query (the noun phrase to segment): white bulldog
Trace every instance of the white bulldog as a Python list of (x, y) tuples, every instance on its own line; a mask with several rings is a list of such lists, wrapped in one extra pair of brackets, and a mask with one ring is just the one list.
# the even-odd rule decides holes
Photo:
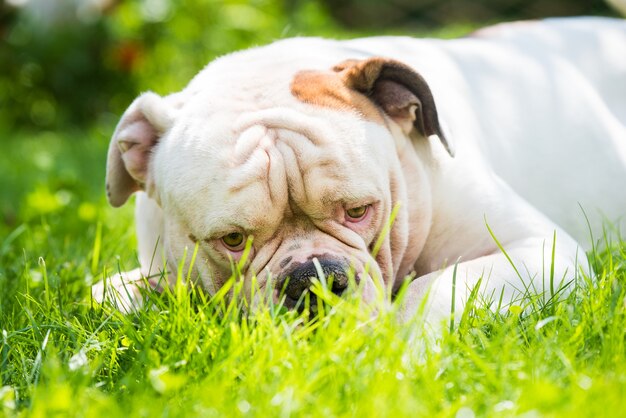
[[(377, 288), (393, 293), (410, 278), (404, 315), (409, 318), (424, 301), (426, 320), (433, 324), (461, 311), (470, 291), (480, 283), (480, 293), (494, 301), (492, 309), (502, 309), (529, 294), (551, 297), (588, 265), (584, 250), (601, 235), (604, 221), (618, 222), (626, 212), (626, 20), (579, 18), (497, 25), (457, 40), (416, 39), (405, 37), (379, 37), (342, 41), (302, 38), (290, 39), (219, 58), (202, 70), (183, 91), (163, 98), (151, 92), (140, 95), (122, 116), (109, 147), (106, 182), (108, 199), (117, 208), (136, 192), (136, 216), (141, 268), (111, 278), (92, 287), (96, 300), (110, 299), (127, 312), (142, 303), (137, 289), (148, 281), (153, 287), (163, 271), (169, 280), (175, 279), (177, 267), (198, 246), (198, 256), (191, 273), (211, 295), (232, 275), (232, 263), (240, 260), (249, 239), (252, 243), (243, 271), (247, 293), (255, 276), (260, 291), (291, 308), (302, 306), (303, 297), (316, 275), (333, 276), (332, 291), (341, 295), (353, 275), (366, 301), (376, 297)], [(397, 212), (390, 230), (385, 228), (395, 207)], [(383, 245), (372, 254), (379, 236)], [(625, 222), (615, 227), (625, 234)]]

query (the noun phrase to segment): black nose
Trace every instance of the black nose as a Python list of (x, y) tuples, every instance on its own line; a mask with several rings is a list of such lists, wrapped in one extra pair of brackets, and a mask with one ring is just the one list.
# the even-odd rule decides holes
[[(284, 291), (285, 300), (284, 305), (289, 308), (297, 308), (300, 312), (304, 307), (304, 296), (308, 291), (311, 286), (313, 279), (319, 279), (318, 275), (318, 271), (313, 261), (309, 261), (298, 265), (285, 275), (285, 279), (279, 281), (282, 287), (278, 290)], [(333, 293), (337, 295), (341, 295), (348, 285), (347, 266), (343, 263), (331, 260), (320, 260), (320, 264), (322, 272)], [(316, 298), (313, 293), (309, 293), (310, 307), (316, 306)]]

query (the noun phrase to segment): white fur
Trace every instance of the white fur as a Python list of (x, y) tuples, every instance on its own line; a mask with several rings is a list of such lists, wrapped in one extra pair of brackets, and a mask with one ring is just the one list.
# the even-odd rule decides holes
[[(620, 19), (578, 18), (494, 26), (467, 38), (448, 41), (399, 37), (368, 38), (346, 41), (297, 38), (226, 56), (210, 64), (175, 98), (176, 116), (159, 118), (164, 133), (153, 150), (149, 168), (154, 188), (137, 198), (137, 225), (142, 274), (147, 275), (165, 268), (161, 260), (178, 263), (186, 247), (192, 247), (189, 233), (200, 240), (200, 260), (195, 269), (206, 289), (212, 293), (225, 281), (228, 264), (217, 239), (235, 228), (253, 230), (257, 244), (246, 272), (258, 275), (262, 287), (270, 285), (264, 272), (280, 273), (279, 260), (324, 250), (353, 258), (357, 271), (373, 261), (374, 271), (361, 279), (371, 291), (379, 277), (394, 289), (408, 273), (417, 276), (410, 286), (405, 316), (412, 316), (425, 294), (429, 294), (426, 320), (435, 325), (450, 314), (453, 273), (456, 269), (456, 313), (461, 312), (468, 293), (482, 277), (482, 294), (514, 304), (527, 289), (550, 296), (551, 258), (554, 244), (554, 284), (574, 279), (581, 265), (586, 266), (585, 250), (602, 235), (603, 221), (615, 222), (619, 231), (626, 232), (626, 191), (626, 23)], [(327, 70), (345, 59), (365, 59), (371, 56), (386, 56), (408, 64), (426, 79), (434, 95), (441, 122), (455, 148), (455, 158), (450, 157), (435, 137), (410, 140), (399, 125), (387, 119), (387, 128), (349, 112), (302, 103), (291, 94), (290, 83), (301, 70)], [(336, 220), (342, 205), (357, 205), (376, 202), (374, 218), (363, 230), (351, 230)], [(402, 203), (391, 237), (375, 260), (367, 252), (397, 202)], [(287, 243), (299, 243), (303, 252), (289, 250)], [(94, 297), (104, 299), (101, 287), (94, 287)], [(507, 252), (503, 255), (488, 228)]]

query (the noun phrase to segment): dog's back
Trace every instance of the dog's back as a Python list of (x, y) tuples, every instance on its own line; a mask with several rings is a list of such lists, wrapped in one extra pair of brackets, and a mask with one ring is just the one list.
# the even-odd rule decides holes
[[(626, 21), (617, 19), (577, 18), (503, 24), (481, 30), (468, 37), (449, 41), (386, 37), (350, 41), (350, 47), (366, 49), (372, 54), (390, 56), (412, 65), (426, 78), (433, 91), (443, 121), (449, 128), (452, 142), (459, 151), (457, 158), (486, 159), (493, 171), (521, 195), (586, 246), (591, 242), (584, 214), (589, 217), (595, 240), (602, 234), (603, 221), (618, 222), (626, 208)], [(621, 221), (621, 232), (626, 235), (626, 221)]]

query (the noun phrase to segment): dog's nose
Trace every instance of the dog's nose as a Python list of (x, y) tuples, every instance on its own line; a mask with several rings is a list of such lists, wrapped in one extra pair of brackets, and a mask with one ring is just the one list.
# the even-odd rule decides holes
[[(304, 301), (303, 295), (308, 291), (311, 286), (313, 279), (319, 279), (318, 274), (318, 270), (312, 260), (299, 265), (293, 269), (286, 275), (285, 279), (280, 281), (282, 291), (284, 286), (285, 302), (285, 306), (289, 308), (304, 308)], [(320, 260), (319, 264), (326, 280), (331, 286), (331, 291), (337, 295), (341, 295), (348, 286), (348, 277), (345, 264), (333, 260), (326, 261)], [(309, 297), (311, 306), (315, 305), (315, 295), (311, 293)]]

